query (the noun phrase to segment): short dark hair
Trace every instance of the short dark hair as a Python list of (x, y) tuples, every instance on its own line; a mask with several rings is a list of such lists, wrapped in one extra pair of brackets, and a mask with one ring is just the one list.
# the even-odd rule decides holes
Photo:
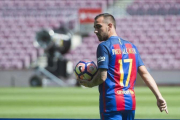
[(108, 13), (103, 13), (98, 15), (93, 19), (96, 20), (100, 17), (102, 17), (106, 20), (110, 20), (113, 24), (115, 29), (116, 27), (116, 22), (114, 16)]

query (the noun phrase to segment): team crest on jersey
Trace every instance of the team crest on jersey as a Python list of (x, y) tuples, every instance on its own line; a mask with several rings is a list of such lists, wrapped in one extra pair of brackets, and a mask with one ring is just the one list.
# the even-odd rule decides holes
[(98, 57), (97, 61), (99, 62), (97, 63), (105, 61), (105, 57), (104, 56), (100, 56), (101, 57)]

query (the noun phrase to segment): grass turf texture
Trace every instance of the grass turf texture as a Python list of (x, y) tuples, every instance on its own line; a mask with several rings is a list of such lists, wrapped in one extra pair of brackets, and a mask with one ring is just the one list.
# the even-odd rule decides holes
[[(95, 118), (99, 118), (99, 110), (98, 105), (99, 107), (98, 99), (99, 101), (98, 92), (98, 87), (92, 88), (78, 88), (74, 87), (70, 88), (55, 88), (0, 88), (0, 118), (77, 118), (90, 118), (94, 119)], [(166, 100), (168, 105), (169, 114), (163, 113), (160, 112), (156, 105), (156, 100), (154, 96), (150, 90), (146, 87), (136, 87), (135, 91), (136, 91), (137, 106), (136, 113), (136, 119), (143, 119), (141, 118), (150, 119), (154, 118), (163, 119), (176, 119), (180, 118), (180, 87), (160, 87), (160, 91)]]

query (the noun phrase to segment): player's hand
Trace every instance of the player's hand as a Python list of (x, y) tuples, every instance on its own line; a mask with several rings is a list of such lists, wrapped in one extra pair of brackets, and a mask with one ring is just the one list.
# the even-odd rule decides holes
[(164, 111), (168, 114), (167, 104), (165, 100), (163, 99), (165, 98), (160, 97), (162, 98), (157, 98), (157, 105), (162, 113)]
[(82, 85), (86, 87), (91, 87), (90, 82), (91, 81), (86, 80), (78, 79), (80, 85)]

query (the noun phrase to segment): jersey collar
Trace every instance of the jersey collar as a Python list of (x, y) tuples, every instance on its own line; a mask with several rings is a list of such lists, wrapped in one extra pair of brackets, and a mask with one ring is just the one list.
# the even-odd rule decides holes
[(122, 41), (120, 37), (116, 36), (112, 36), (109, 38), (118, 38), (120, 44), (122, 45)]

